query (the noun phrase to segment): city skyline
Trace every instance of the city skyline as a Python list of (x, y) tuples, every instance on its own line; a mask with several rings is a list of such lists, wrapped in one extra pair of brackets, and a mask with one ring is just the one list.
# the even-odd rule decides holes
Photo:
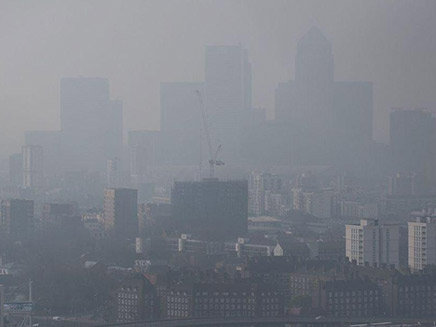
[(174, 326), (381, 327), (435, 327), (436, 307), (436, 91), (436, 4), (435, 0), (298, 0), (134, 0), (38, 1), (0, 0), (0, 181), (0, 327), (80, 326)]
[[(364, 80), (374, 82), (374, 135), (376, 140), (388, 142), (388, 115), (392, 107), (426, 107), (432, 111), (436, 102), (431, 87), (435, 76), (432, 72), (432, 54), (436, 49), (435, 43), (428, 32), (432, 30), (433, 2), (420, 1), (412, 5), (402, 1), (371, 2), (366, 3), (334, 1), (331, 8), (341, 8), (342, 23), (330, 20), (336, 14), (315, 2), (307, 3), (277, 1), (276, 6), (268, 6), (263, 2), (229, 1), (219, 2), (180, 2), (176, 4), (165, 2), (132, 3), (128, 8), (116, 1), (102, 3), (96, 1), (79, 5), (69, 1), (51, 6), (48, 2), (35, 6), (24, 6), (11, 2), (2, 3), (0, 33), (6, 45), (6, 51), (1, 55), (0, 106), (5, 108), (2, 118), (18, 123), (18, 128), (11, 129), (12, 124), (4, 125), (0, 151), (4, 155), (18, 151), (24, 130), (51, 130), (59, 128), (59, 81), (62, 77), (89, 76), (107, 77), (111, 83), (111, 95), (124, 101), (125, 119), (124, 129), (159, 129), (159, 82), (198, 81), (204, 80), (204, 45), (224, 44), (229, 45), (241, 43), (248, 51), (253, 73), (253, 107), (266, 107), (269, 119), (273, 117), (275, 88), (278, 83), (295, 79), (293, 63), (298, 39), (313, 26), (318, 26), (333, 44), (335, 60), (335, 74), (339, 80)], [(228, 13), (228, 20), (231, 26), (216, 30), (217, 22), (209, 15), (217, 10)], [(163, 16), (173, 19), (175, 29), (161, 25), (159, 18)], [(175, 33), (181, 17), (193, 16), (189, 25), (183, 20), (184, 28)], [(150, 20), (141, 17), (148, 17), (152, 7), (156, 17)], [(85, 29), (100, 20), (100, 28)], [(41, 18), (48, 15), (47, 24), (41, 24)], [(171, 44), (181, 50), (175, 53), (171, 50)], [(297, 10), (300, 14), (298, 19), (291, 19)], [(139, 47), (139, 40), (150, 40)], [(75, 24), (73, 29), (68, 28), (67, 22)], [(202, 23), (202, 16), (211, 18)], [(25, 19), (26, 24), (14, 25)], [(197, 27), (205, 24), (200, 33)], [(342, 24), (349, 24), (349, 28), (343, 28)], [(153, 29), (147, 24), (157, 24)], [(397, 78), (404, 75), (409, 77), (405, 79)], [(103, 8), (107, 17), (101, 15)], [(81, 50), (71, 52), (74, 47)], [(66, 32), (67, 37), (59, 39)]]

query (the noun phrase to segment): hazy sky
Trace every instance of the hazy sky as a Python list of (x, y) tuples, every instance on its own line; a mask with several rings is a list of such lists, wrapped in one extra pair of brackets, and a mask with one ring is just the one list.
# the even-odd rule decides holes
[(313, 25), (318, 26), (333, 43), (335, 60), (335, 75), (337, 80), (365, 80), (374, 82), (375, 120), (375, 138), (384, 141), (388, 137), (388, 114), (391, 107), (419, 107), (436, 108), (436, 1), (367, 0), (355, 1), (315, 1), (249, 0), (243, 1), (209, 0), (140, 0), (77, 0), (39, 1), (0, 0), (0, 155), (18, 151), (23, 141), (23, 131), (30, 129), (59, 129), (59, 90), (60, 78), (66, 76), (97, 76), (110, 78), (112, 97), (124, 100), (124, 129), (159, 129), (159, 82), (164, 81), (201, 81), (204, 74), (204, 44), (236, 44), (240, 42), (248, 49), (253, 71), (253, 105), (268, 108), (269, 118), (273, 116), (274, 92), (277, 83), (294, 78), (294, 61), (298, 39)]

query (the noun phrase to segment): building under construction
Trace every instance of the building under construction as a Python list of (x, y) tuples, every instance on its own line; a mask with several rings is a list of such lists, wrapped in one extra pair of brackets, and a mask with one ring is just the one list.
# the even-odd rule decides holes
[(225, 240), (244, 235), (247, 231), (248, 205), (248, 188), (247, 181), (241, 180), (220, 181), (214, 177), (197, 182), (190, 181), (176, 182), (172, 190), (171, 198), (172, 204), (172, 218), (176, 228), (181, 232), (195, 235), (203, 239), (216, 240)]

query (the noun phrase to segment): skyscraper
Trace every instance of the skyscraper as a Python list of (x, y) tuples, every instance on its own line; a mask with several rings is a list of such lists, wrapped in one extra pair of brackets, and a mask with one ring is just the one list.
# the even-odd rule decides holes
[(313, 136), (318, 136), (317, 132), (324, 133), (328, 125), (333, 103), (333, 86), (334, 66), (332, 48), (331, 44), (318, 28), (313, 27), (299, 40), (297, 50), (295, 65), (295, 83), (297, 98), (295, 112), (294, 116), (298, 123), (308, 128)]
[(116, 157), (116, 158), (111, 159), (107, 160), (107, 162), (106, 183), (108, 188), (116, 188), (121, 187), (122, 183), (122, 178), (121, 163), (120, 159)]
[(104, 189), (104, 221), (107, 229), (112, 231), (113, 235), (118, 238), (125, 238), (134, 239), (137, 235), (139, 231), (138, 228), (138, 211), (137, 190), (133, 189), (117, 188)]
[(23, 187), (26, 188), (37, 189), (41, 189), (44, 183), (43, 176), (43, 147), (36, 145), (27, 145), (22, 147), (23, 161)]
[(212, 137), (222, 143), (224, 158), (236, 155), (239, 149), (239, 140), (243, 124), (249, 115), (249, 111), (252, 107), (251, 65), (248, 60), (248, 55), (247, 50), (240, 45), (233, 46), (206, 46), (205, 69), (205, 97), (207, 112), (210, 124)]
[(62, 171), (62, 160), (61, 131), (25, 131), (25, 145), (34, 145), (43, 147), (44, 157), (44, 176), (55, 176), (59, 175)]
[(131, 181), (136, 188), (142, 183), (149, 182), (151, 177), (152, 167), (158, 163), (158, 156), (157, 149), (161, 134), (159, 131), (145, 130), (128, 131), (128, 142), (130, 162), (130, 167)]
[(294, 131), (290, 148), (293, 152), (292, 157), (299, 157), (299, 163), (308, 164), (334, 163), (344, 166), (359, 166), (367, 155), (372, 139), (372, 117), (373, 105), (372, 82), (362, 82), (334, 81), (334, 60), (332, 46), (330, 42), (319, 29), (314, 27), (303, 36), (298, 43), (295, 65), (295, 80), (279, 84), (275, 93), (275, 118), (277, 122), (287, 123), (287, 128)]
[(16, 153), (9, 156), (9, 181), (11, 186), (16, 187), (22, 187), (23, 185), (23, 153)]
[(66, 170), (84, 170), (104, 172), (107, 159), (121, 156), (122, 138), (122, 103), (118, 101), (111, 101), (109, 97), (109, 81), (104, 78), (62, 78), (61, 83), (61, 126), (64, 163)]
[(31, 200), (14, 199), (2, 201), (1, 206), (1, 218), (0, 229), (2, 233), (10, 234), (15, 237), (25, 237), (28, 233), (32, 231), (34, 224), (34, 202)]
[(248, 188), (247, 181), (220, 181), (217, 179), (204, 179), (203, 181), (197, 182), (175, 182), (174, 186), (171, 193), (172, 211), (172, 217), (176, 226), (181, 232), (198, 234), (201, 238), (212, 239), (231, 239), (245, 234), (247, 230), (248, 206)]
[(422, 174), (429, 180), (433, 177), (433, 170), (435, 150), (433, 148), (436, 132), (436, 122), (431, 113), (420, 110), (403, 110), (397, 109), (390, 113), (390, 144), (392, 152), (392, 166), (397, 171), (409, 173), (414, 172)]
[[(204, 98), (204, 83), (198, 83), (182, 82), (178, 83), (161, 83), (160, 90), (161, 120), (161, 136), (162, 158), (164, 162), (169, 162), (177, 164), (182, 164), (199, 165), (200, 159), (202, 135), (201, 130), (203, 129), (202, 114), (199, 99), (197, 93), (198, 91)], [(205, 153), (208, 150), (204, 149)]]

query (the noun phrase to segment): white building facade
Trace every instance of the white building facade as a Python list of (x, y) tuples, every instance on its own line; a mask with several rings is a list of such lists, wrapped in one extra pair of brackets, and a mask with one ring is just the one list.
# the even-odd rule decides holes
[(436, 217), (417, 217), (416, 221), (408, 222), (408, 264), (411, 270), (415, 271), (424, 269), (428, 265), (432, 265), (436, 264)]
[(398, 225), (379, 225), (378, 219), (362, 219), (359, 225), (346, 225), (346, 256), (350, 262), (354, 261), (360, 266), (368, 265), (374, 267), (379, 267), (383, 265), (399, 267), (399, 246), (400, 230)]

